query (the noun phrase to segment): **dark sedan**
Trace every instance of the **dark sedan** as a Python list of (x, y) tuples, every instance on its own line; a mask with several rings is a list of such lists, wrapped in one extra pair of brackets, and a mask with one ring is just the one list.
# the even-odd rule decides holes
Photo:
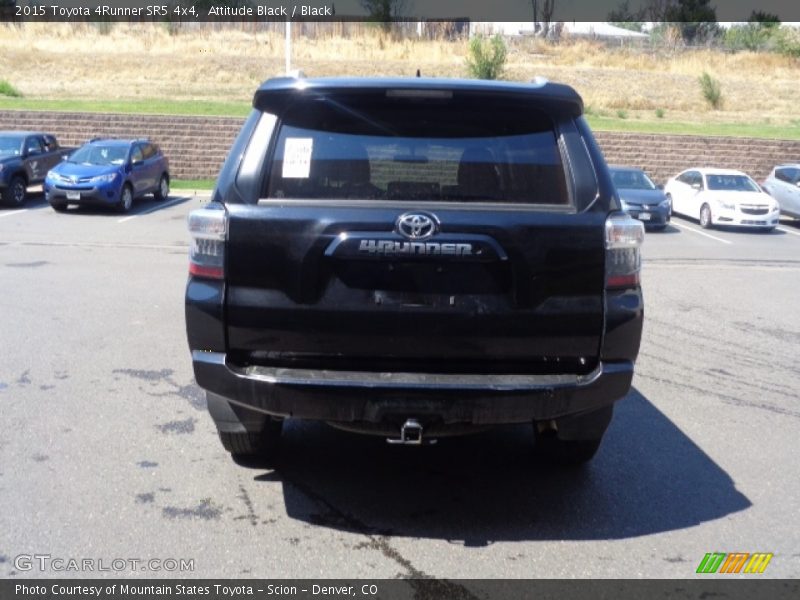
[(663, 231), (670, 219), (671, 208), (663, 190), (658, 188), (640, 168), (613, 166), (609, 168), (612, 180), (618, 192), (623, 208), (633, 217), (643, 222), (646, 228)]

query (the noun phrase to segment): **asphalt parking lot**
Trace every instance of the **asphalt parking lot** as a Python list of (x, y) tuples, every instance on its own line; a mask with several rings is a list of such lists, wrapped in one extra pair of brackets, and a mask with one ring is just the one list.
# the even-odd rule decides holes
[(346, 434), (321, 425), (290, 422), (277, 468), (234, 464), (220, 446), (192, 375), (182, 315), (187, 261), (186, 215), (206, 198), (174, 195), (166, 202), (140, 201), (128, 216), (90, 209), (58, 214), (36, 195), (20, 210), (0, 209), (0, 407), (3, 432), (0, 442), (0, 577), (79, 576), (83, 573), (19, 569), (18, 555), (48, 554), (55, 558), (194, 560), (193, 572), (135, 571), (132, 575), (211, 577), (442, 577), (450, 578), (609, 577), (691, 578), (706, 552), (774, 552), (764, 577), (800, 577), (798, 446), (800, 438), (800, 309), (800, 226), (785, 220), (772, 234), (700, 229), (698, 223), (678, 218), (664, 233), (647, 233), (644, 249), (645, 330), (632, 393), (621, 403), (597, 459), (582, 471), (548, 470), (531, 462), (529, 429), (513, 427), (420, 448), (390, 447), (379, 439)]

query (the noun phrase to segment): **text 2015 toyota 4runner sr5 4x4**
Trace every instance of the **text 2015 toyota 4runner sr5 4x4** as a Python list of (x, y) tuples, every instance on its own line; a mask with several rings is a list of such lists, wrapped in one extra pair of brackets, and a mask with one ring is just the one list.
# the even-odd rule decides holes
[(191, 254), (186, 299), (187, 330), (196, 381), (207, 392), (208, 406), (226, 450), (241, 456), (274, 449), (285, 417), (322, 420), (344, 429), (386, 436), (392, 442), (409, 444), (498, 424), (531, 423), (540, 454), (559, 463), (580, 463), (592, 458), (611, 419), (613, 403), (628, 393), (641, 337), (643, 302), (639, 279), (643, 226), (622, 211), (603, 158), (582, 115), (582, 100), (571, 87), (540, 81), (528, 84), (432, 79), (277, 79), (267, 81), (255, 94), (252, 111), (225, 162), (209, 205), (190, 214)]

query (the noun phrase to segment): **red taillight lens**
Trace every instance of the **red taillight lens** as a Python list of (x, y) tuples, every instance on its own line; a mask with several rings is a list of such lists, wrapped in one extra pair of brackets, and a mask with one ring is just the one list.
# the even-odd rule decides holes
[(644, 239), (644, 229), (643, 224), (626, 213), (620, 213), (610, 216), (606, 221), (606, 289), (624, 289), (638, 286), (640, 282), (641, 256), (640, 249)]
[(225, 209), (216, 209), (204, 208), (193, 211), (188, 217), (188, 226), (191, 239), (190, 246), (190, 259), (189, 272), (194, 276), (215, 279), (224, 279), (225, 243), (227, 232), (227, 222)]

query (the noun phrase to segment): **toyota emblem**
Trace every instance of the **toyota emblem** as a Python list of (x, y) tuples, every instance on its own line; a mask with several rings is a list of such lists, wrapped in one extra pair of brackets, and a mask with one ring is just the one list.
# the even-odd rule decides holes
[(438, 222), (434, 216), (421, 213), (407, 213), (402, 215), (398, 218), (396, 227), (398, 233), (411, 240), (419, 240), (426, 239), (432, 236), (437, 232), (438, 226)]

